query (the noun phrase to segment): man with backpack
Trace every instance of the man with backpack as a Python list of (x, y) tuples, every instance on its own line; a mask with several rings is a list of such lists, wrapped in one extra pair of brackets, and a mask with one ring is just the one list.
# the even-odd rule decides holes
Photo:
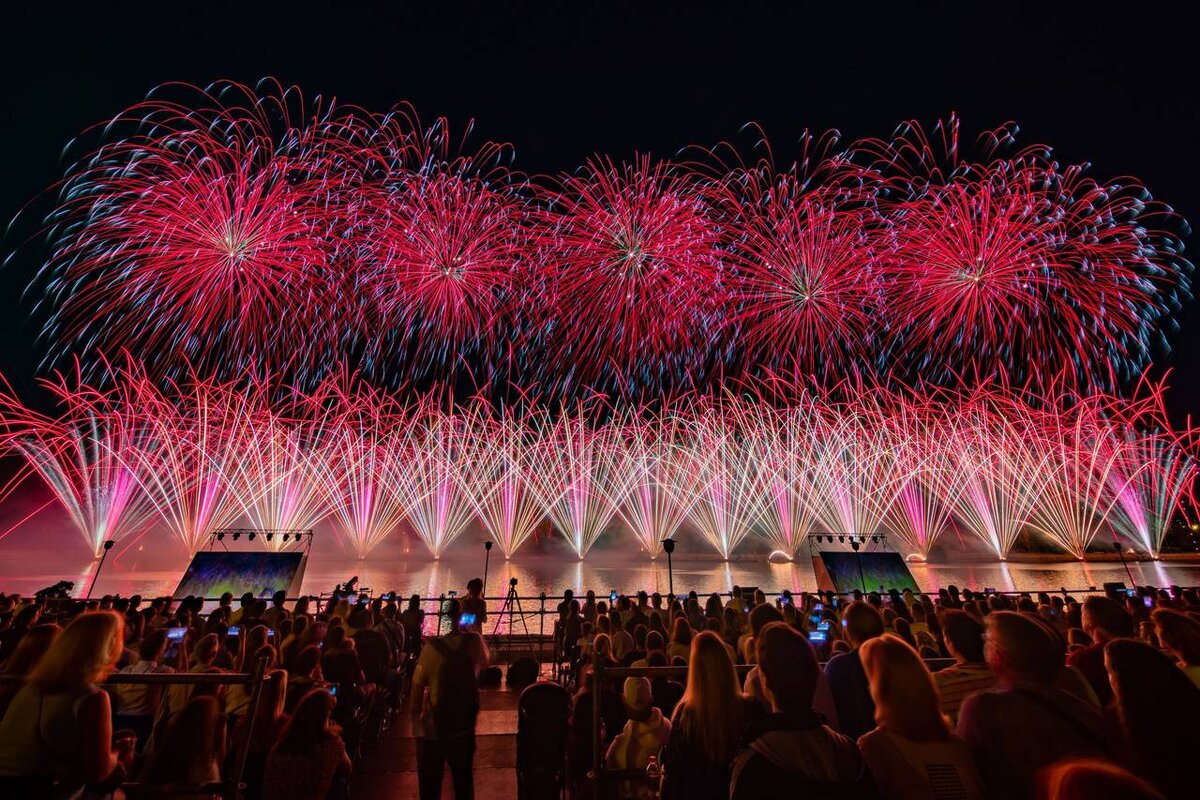
[(456, 800), (473, 800), (473, 761), (475, 749), (475, 724), (479, 708), (477, 677), (488, 661), (489, 655), (482, 635), (461, 624), (462, 606), (452, 598), (443, 607), (451, 629), (447, 634), (429, 640), (423, 648), (412, 678), (409, 705), (417, 748), (419, 796), (422, 800), (440, 799), (444, 766), (449, 765)]

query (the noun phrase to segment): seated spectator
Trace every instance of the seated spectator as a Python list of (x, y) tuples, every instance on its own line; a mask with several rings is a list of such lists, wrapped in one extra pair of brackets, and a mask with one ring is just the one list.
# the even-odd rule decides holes
[(20, 608), (16, 613), (9, 627), (0, 633), (0, 661), (10, 658), (26, 633), (36, 625), (41, 614), (41, 606), (36, 603), (30, 603)]
[(911, 645), (896, 636), (888, 634), (865, 642), (860, 652), (876, 710), (877, 727), (857, 742), (882, 797), (892, 800), (938, 800), (943, 797), (964, 800), (982, 800), (984, 792), (967, 743), (953, 734), (941, 708), (933, 678)]
[[(133, 729), (143, 744), (149, 739), (154, 720), (158, 714), (162, 693), (162, 686), (131, 684), (121, 684), (116, 687), (118, 706), (114, 721), (115, 727)], [(119, 674), (169, 674), (175, 671), (161, 662), (168, 643), (166, 629), (152, 631), (139, 645), (137, 661), (121, 670)]]
[(706, 798), (725, 798), (728, 793), (730, 765), (735, 755), (739, 737), (753, 711), (753, 702), (743, 695), (728, 648), (717, 634), (706, 630), (693, 638), (685, 693), (677, 705), (671, 721), (671, 735), (662, 755), (664, 774), (662, 793), (663, 800), (702, 800)]
[(285, 711), (290, 714), (302, 698), (319, 684), (323, 682), (320, 664), (320, 650), (315, 646), (309, 646), (297, 656), (294, 668), (289, 671), (287, 699), (285, 703)]
[(771, 714), (749, 724), (742, 738), (743, 747), (732, 767), (732, 777), (728, 792), (730, 800), (825, 797), (871, 797), (871, 787), (862, 756), (853, 741), (829, 728), (814, 710), (812, 704), (820, 669), (812, 648), (802, 635), (783, 623), (771, 623), (762, 630), (756, 641), (756, 657), (762, 676), (763, 689), (771, 705)]
[(0, 725), (0, 797), (45, 797), (70, 796), (87, 785), (123, 779), (125, 769), (132, 763), (135, 741), (124, 738), (114, 746), (109, 695), (96, 685), (112, 672), (124, 646), (123, 619), (113, 612), (80, 613), (57, 637), (14, 698)]
[(1097, 760), (1074, 760), (1059, 763), (1045, 770), (1040, 777), (1041, 787), (1038, 796), (1042, 800), (1165, 800), (1162, 794), (1139, 777), (1110, 762)]
[(1153, 611), (1151, 615), (1160, 644), (1166, 650), (1176, 659), (1178, 665), (1197, 687), (1200, 687), (1200, 622), (1184, 613), (1172, 609), (1158, 608)]
[[(605, 762), (610, 769), (621, 770), (645, 770), (651, 756), (656, 756), (666, 743), (671, 730), (671, 724), (652, 703), (651, 684), (647, 678), (626, 678), (622, 699), (628, 720), (623, 729), (614, 739), (607, 752)], [(618, 792), (622, 800), (629, 798), (651, 798), (651, 793), (644, 780), (620, 781)]]
[(262, 791), (263, 800), (326, 800), (336, 777), (349, 777), (353, 766), (341, 738), (341, 730), (331, 720), (336, 701), (329, 691), (317, 689), (305, 695), (286, 724), (267, 758)]
[[(167, 727), (165, 737), (145, 770), (144, 782), (156, 786), (180, 785), (197, 787), (221, 781), (219, 766), (224, 757), (224, 743), (225, 721), (216, 698), (209, 696), (192, 697)], [(193, 794), (171, 795), (189, 800), (219, 800), (221, 794), (198, 792)]]
[(352, 686), (367, 683), (361, 666), (354, 641), (347, 634), (347, 629), (343, 626), (335, 626), (328, 631), (321, 660), (322, 673), (327, 681)]
[(1001, 800), (1032, 797), (1036, 790), (1036, 774), (1042, 768), (1068, 758), (1118, 758), (1121, 750), (1116, 732), (1097, 707), (1054, 685), (1061, 666), (1059, 646), (1036, 619), (1016, 612), (996, 612), (988, 616), (985, 652), (986, 660), (998, 679), (996, 688), (975, 693), (965, 699), (960, 710), (957, 731), (971, 747), (982, 778), (992, 797)]
[[(686, 662), (690, 655), (691, 643), (693, 635), (692, 629), (687, 619), (681, 618), (675, 619), (672, 629), (671, 638), (666, 648), (666, 654), (668, 662), (677, 657), (681, 658)], [(694, 607), (698, 608), (693, 601), (689, 600)]]
[[(0, 666), (0, 673), (25, 677), (31, 673), (62, 631), (61, 627), (55, 624), (39, 624), (29, 629), (19, 643), (10, 658)], [(13, 699), (22, 687), (20, 683), (0, 684), (0, 719), (2, 719)]]
[(956, 723), (960, 707), (965, 697), (977, 691), (992, 688), (996, 682), (995, 676), (985, 661), (984, 650), (984, 628), (973, 617), (959, 610), (948, 610), (942, 622), (945, 648), (956, 663), (933, 674), (940, 699), (940, 710), (949, 717), (952, 723)]
[(1174, 746), (1189, 740), (1200, 717), (1200, 690), (1174, 665), (1169, 657), (1144, 643), (1133, 640), (1119, 639), (1108, 643), (1105, 648), (1105, 661), (1114, 692), (1114, 706), (1129, 752), (1133, 754), (1132, 766), (1137, 774), (1147, 779), (1171, 800), (1195, 798), (1200, 787), (1194, 765)]
[(825, 677), (829, 684), (837, 711), (840, 732), (855, 740), (875, 727), (875, 708), (870, 694), (869, 685), (860, 659), (859, 650), (864, 643), (883, 634), (884, 630), (883, 619), (879, 611), (869, 604), (861, 601), (853, 601), (845, 607), (843, 614), (844, 634), (851, 648), (850, 652), (835, 654), (825, 666)]
[(749, 629), (738, 640), (738, 654), (740, 662), (746, 664), (754, 664), (755, 652), (754, 639), (766, 624), (783, 620), (782, 613), (773, 605), (768, 605), (764, 603), (755, 606), (748, 615)]
[[(684, 685), (673, 679), (659, 676), (651, 679), (651, 688), (653, 703), (663, 714), (669, 720), (673, 714), (675, 708), (682, 697), (685, 690)], [(664, 652), (656, 651), (649, 654), (647, 661), (648, 667), (665, 667), (669, 666)]]
[(1092, 641), (1090, 645), (1077, 649), (1067, 657), (1066, 664), (1076, 669), (1084, 676), (1102, 705), (1106, 706), (1111, 702), (1113, 693), (1104, 664), (1104, 646), (1113, 639), (1133, 637), (1135, 633), (1132, 618), (1120, 603), (1104, 596), (1096, 595), (1087, 598), (1082, 606), (1081, 627)]
[[(635, 646), (634, 638), (623, 626), (621, 619), (621, 613), (614, 608), (610, 613), (609, 619), (611, 629), (609, 635), (612, 647), (612, 654), (618, 661), (622, 661), (627, 653), (633, 650)], [(622, 598), (627, 605), (629, 598)]]

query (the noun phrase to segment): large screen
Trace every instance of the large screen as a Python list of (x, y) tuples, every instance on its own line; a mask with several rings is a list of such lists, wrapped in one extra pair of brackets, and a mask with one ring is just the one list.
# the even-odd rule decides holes
[(893, 552), (871, 552), (857, 553), (841, 551), (820, 551), (819, 560), (814, 557), (814, 570), (817, 574), (819, 588), (842, 592), (850, 592), (858, 589), (868, 592), (894, 589), (902, 591), (907, 588), (915, 592), (920, 591), (912, 575), (900, 554)]
[(237, 598), (249, 591), (256, 597), (269, 597), (275, 592), (281, 590), (293, 595), (301, 577), (303, 552), (253, 552), (206, 551), (195, 554), (176, 590), (175, 597), (194, 596), (216, 598), (228, 591)]

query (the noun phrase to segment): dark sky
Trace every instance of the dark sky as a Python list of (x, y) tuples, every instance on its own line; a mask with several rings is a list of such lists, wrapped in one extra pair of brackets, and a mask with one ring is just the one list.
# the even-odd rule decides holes
[[(1196, 148), (1200, 140), (1193, 30), (1178, 10), (1152, 2), (1124, 3), (1111, 12), (1095, 2), (1071, 7), (1043, 2), (886, 4), (873, 9), (868, 3), (735, 2), (696, 10), (655, 2), (479, 3), (353, 3), (165, 2), (143, 5), (94, 1), (74, 10), (61, 3), (10, 3), (0, 22), (1, 105), (4, 166), (0, 189), (0, 215), (8, 217), (62, 173), (61, 150), (75, 133), (141, 99), (155, 84), (175, 80), (204, 84), (221, 77), (251, 83), (266, 75), (376, 110), (408, 98), (426, 119), (445, 114), (454, 122), (477, 119), (477, 141), (489, 138), (516, 144), (517, 167), (529, 172), (566, 170), (596, 151), (622, 157), (640, 151), (669, 156), (687, 144), (711, 144), (734, 136), (746, 121), (759, 121), (777, 144), (794, 141), (803, 129), (839, 128), (847, 138), (887, 134), (903, 119), (933, 120), (957, 110), (969, 135), (1011, 119), (1020, 122), (1023, 143), (1050, 143), (1063, 161), (1091, 161), (1099, 177), (1133, 174), (1191, 220), (1200, 221)], [(0, 369), (17, 387), (29, 386), (35, 368), (34, 333), (19, 295), (42, 254), (36, 246), (20, 253), (0, 276)], [(1192, 304), (1174, 341), (1171, 409), (1180, 418), (1200, 407), (1200, 315)]]

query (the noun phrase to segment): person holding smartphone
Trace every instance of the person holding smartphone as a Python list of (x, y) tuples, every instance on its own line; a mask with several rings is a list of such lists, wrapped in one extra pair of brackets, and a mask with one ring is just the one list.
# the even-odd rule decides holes
[(419, 795), (422, 800), (436, 800), (440, 797), (444, 767), (449, 764), (456, 800), (473, 797), (473, 761), (475, 749), (475, 723), (479, 708), (477, 680), (480, 672), (488, 663), (489, 653), (482, 637), (475, 629), (476, 621), (464, 622), (463, 604), (453, 598), (444, 602), (443, 611), (450, 628), (445, 635), (427, 640), (414, 671), (408, 701), (417, 748)]

